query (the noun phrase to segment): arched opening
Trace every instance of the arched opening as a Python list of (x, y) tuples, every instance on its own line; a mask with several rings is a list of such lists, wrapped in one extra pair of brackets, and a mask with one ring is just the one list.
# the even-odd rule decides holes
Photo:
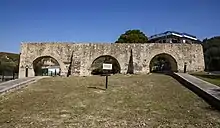
[(159, 54), (153, 57), (153, 58), (150, 62), (150, 72), (177, 72), (177, 63), (175, 59), (170, 55), (165, 53), (161, 53), (163, 54)]
[(50, 56), (42, 56), (40, 57), (39, 57), (33, 61), (33, 66), (35, 74), (35, 76), (53, 76), (60, 75), (61, 70), (60, 67), (60, 66), (57, 60)]
[[(92, 70), (91, 74), (96, 75), (101, 75), (107, 73), (111, 74), (115, 74), (120, 73), (121, 70), (119, 62), (113, 57), (108, 55), (104, 55), (102, 56), (101, 56), (95, 59), (93, 62), (91, 66)], [(103, 63), (113, 64), (112, 65), (112, 70), (108, 70), (104, 71), (103, 68)]]

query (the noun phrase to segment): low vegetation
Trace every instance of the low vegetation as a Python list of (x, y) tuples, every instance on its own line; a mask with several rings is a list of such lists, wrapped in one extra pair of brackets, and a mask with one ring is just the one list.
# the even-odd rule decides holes
[(220, 65), (219, 67), (220, 63), (220, 36), (215, 36), (217, 37), (211, 37), (213, 38), (203, 40), (202, 46), (203, 46), (204, 55), (206, 67), (205, 68), (206, 71), (220, 71)]
[(125, 33), (121, 34), (115, 43), (146, 43), (148, 42), (148, 38), (141, 30), (137, 29), (132, 29), (134, 30), (127, 30)]
[(116, 127), (120, 128), (127, 127), (147, 127), (151, 128), (156, 127), (170, 127), (179, 128), (183, 127), (198, 128), (220, 128), (220, 113), (212, 108), (200, 98), (169, 76), (158, 74), (151, 74), (149, 75), (115, 75), (109, 77), (109, 86), (107, 90), (104, 90), (105, 78), (100, 76), (82, 77), (76, 77), (60, 78), (62, 77), (46, 78), (41, 80), (15, 92), (10, 93), (0, 96), (0, 127), (4, 128), (9, 127), (25, 128), (34, 127), (92, 127), (96, 128), (111, 127)]
[(0, 52), (0, 74), (4, 73), (5, 75), (9, 74), (10, 76), (12, 73), (13, 72), (19, 73), (18, 72), (19, 56), (19, 54), (11, 53), (10, 53)]
[(201, 79), (216, 85), (220, 86), (220, 74), (210, 74), (203, 72), (199, 72), (201, 73), (193, 73), (191, 74)]

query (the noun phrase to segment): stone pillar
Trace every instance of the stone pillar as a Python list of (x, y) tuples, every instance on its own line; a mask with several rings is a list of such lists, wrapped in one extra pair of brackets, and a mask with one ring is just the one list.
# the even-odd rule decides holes
[(67, 75), (67, 73), (62, 71), (61, 70), (60, 76), (62, 76), (66, 77)]
[(60, 70), (61, 68), (60, 75), (61, 76), (67, 77), (68, 71), (68, 66), (67, 64), (65, 68), (65, 65), (60, 65)]
[(25, 68), (21, 67), (19, 67), (19, 72), (18, 76), (19, 80), (20, 78), (24, 78), (25, 76)]
[(121, 70), (120, 73), (123, 74), (127, 74), (128, 66), (125, 66), (123, 63), (119, 66), (121, 66)]
[(28, 68), (28, 77), (34, 77), (35, 75), (34, 69), (32, 68)]

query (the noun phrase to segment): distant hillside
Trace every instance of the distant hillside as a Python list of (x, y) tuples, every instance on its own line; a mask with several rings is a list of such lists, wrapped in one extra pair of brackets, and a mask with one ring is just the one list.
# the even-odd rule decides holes
[(3, 71), (7, 73), (8, 72), (14, 72), (12, 71), (18, 72), (19, 55), (20, 54), (12, 53), (0, 52), (0, 73), (1, 75)]

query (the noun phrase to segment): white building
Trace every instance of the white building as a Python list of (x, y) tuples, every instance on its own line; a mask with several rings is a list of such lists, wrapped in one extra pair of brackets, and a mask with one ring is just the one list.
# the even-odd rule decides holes
[(149, 37), (149, 42), (154, 43), (186, 43), (190, 44), (195, 43), (199, 43), (200, 41), (196, 38), (197, 37), (186, 33), (181, 33), (173, 31), (166, 31), (166, 32), (154, 35)]
[(60, 67), (58, 66), (44, 66), (43, 68), (42, 66), (43, 75), (47, 75), (50, 76), (55, 75), (59, 75), (60, 73)]

